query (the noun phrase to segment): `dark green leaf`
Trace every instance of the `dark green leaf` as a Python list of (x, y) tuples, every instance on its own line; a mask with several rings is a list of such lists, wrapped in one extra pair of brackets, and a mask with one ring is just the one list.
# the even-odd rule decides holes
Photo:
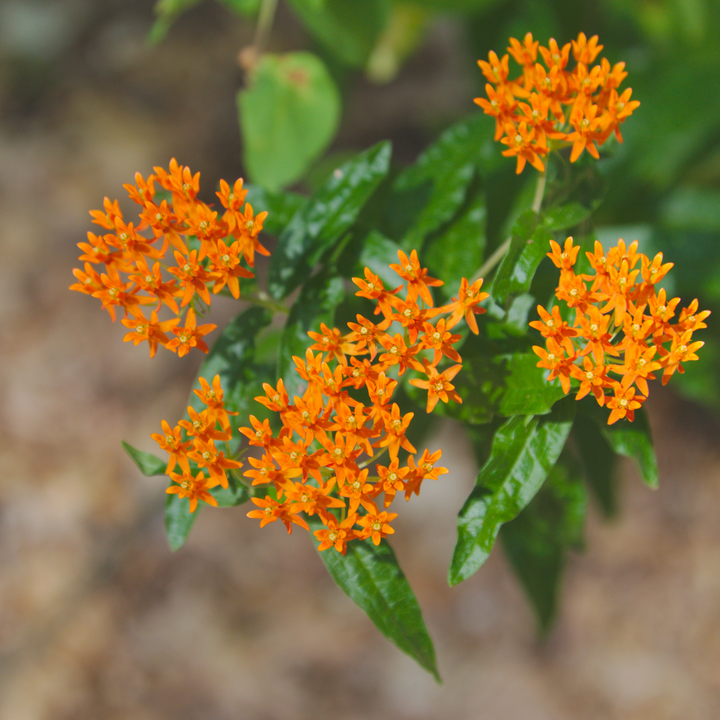
[(314, 276), (306, 283), (291, 309), (280, 343), (278, 363), (278, 377), (282, 378), (290, 398), (299, 391), (304, 382), (296, 371), (292, 357), (297, 356), (304, 360), (306, 350), (313, 342), (307, 335), (308, 330), (319, 331), (321, 323), (333, 328), (335, 309), (342, 302), (345, 293), (343, 280), (338, 277), (330, 277), (328, 273), (322, 272)]
[(357, 67), (364, 66), (388, 18), (390, 4), (388, 0), (364, 0), (360, 3), (355, 0), (324, 0), (321, 7), (317, 8), (317, 2), (311, 3), (307, 0), (289, 0), (294, 10), (316, 39), (324, 45), (346, 64)]
[(645, 483), (654, 490), (658, 487), (659, 477), (651, 430), (646, 412), (641, 408), (635, 411), (635, 418), (633, 422), (622, 419), (611, 425), (607, 425), (608, 410), (601, 408), (594, 403), (588, 402), (582, 406), (582, 412), (591, 416), (598, 425), (603, 435), (610, 445), (614, 452), (622, 456), (634, 458), (638, 464), (641, 475)]
[(446, 297), (457, 296), (459, 286), (463, 277), (470, 278), (482, 263), (486, 243), (485, 230), (486, 216), (485, 193), (479, 190), (456, 219), (444, 230), (428, 239), (423, 249), (422, 260), (431, 270), (430, 274), (443, 280), (445, 284), (442, 288)]
[[(353, 541), (347, 545), (346, 556), (342, 555), (331, 548), (319, 554), (337, 585), (363, 610), (380, 631), (401, 650), (410, 656), (439, 681), (439, 677), (433, 644), (426, 627), (419, 605), (411, 587), (400, 567), (389, 543), (384, 538), (377, 547), (370, 539), (363, 541)], [(315, 522), (316, 529), (323, 526)], [(319, 541), (313, 538), (317, 547)]]
[(360, 154), (337, 169), (330, 180), (295, 215), (281, 236), (271, 261), (268, 282), (269, 291), (275, 298), (283, 298), (306, 280), (315, 265), (326, 251), (333, 247), (352, 226), (362, 208), (389, 170), (391, 146), (385, 141)]
[[(578, 452), (587, 482), (598, 501), (604, 515), (609, 518), (615, 515), (617, 511), (617, 501), (615, 475), (616, 456), (600, 430), (599, 425), (581, 412), (578, 412), (572, 434), (574, 445)], [(595, 400), (588, 398), (587, 403)]]
[(167, 461), (164, 461), (150, 453), (138, 450), (126, 442), (121, 441), (123, 448), (143, 474), (146, 476), (152, 476), (165, 475), (167, 465)]
[(474, 117), (470, 120), (457, 124), (444, 133), (438, 141), (421, 154), (415, 164), (408, 167), (397, 177), (393, 185), (393, 193), (416, 196), (419, 200), (416, 217), (402, 239), (401, 244), (406, 251), (421, 248), (426, 237), (432, 232), (440, 228), (454, 217), (465, 201), (468, 188), (474, 176), (480, 147), (485, 142), (485, 131), (478, 117)]
[(494, 438), (490, 457), (479, 472), (476, 486), (459, 513), (457, 541), (449, 573), (449, 584), (455, 585), (473, 575), (487, 559), (493, 546), (501, 525), (515, 518), (536, 494), (560, 455), (571, 428), (575, 411), (575, 401), (568, 398), (559, 402), (551, 414), (539, 417), (516, 416), (511, 418), (499, 428)]
[(247, 190), (246, 202), (251, 204), (256, 214), (263, 211), (268, 211), (268, 215), (263, 224), (263, 230), (274, 236), (279, 236), (294, 216), (307, 201), (307, 197), (288, 191), (283, 191), (276, 193), (272, 193), (257, 185), (248, 185)]
[(253, 70), (249, 87), (239, 92), (237, 98), (245, 161), (250, 177), (257, 183), (271, 191), (276, 191), (300, 178), (312, 162), (327, 146), (334, 136), (339, 121), (341, 104), (340, 96), (334, 81), (322, 61), (312, 53), (298, 52), (282, 55), (264, 54)]
[(510, 295), (515, 295), (527, 292), (530, 287), (537, 268), (550, 249), (549, 241), (553, 238), (551, 232), (542, 225), (538, 226), (540, 219), (534, 211), (530, 210), (522, 214), (513, 229), (510, 248), (501, 263), (494, 278), (491, 293), (495, 302), (502, 305)]
[(555, 616), (558, 590), (568, 548), (579, 547), (582, 542), (582, 535), (587, 508), (587, 496), (584, 485), (562, 460), (551, 471), (546, 481), (536, 496), (515, 520), (502, 526), (500, 534), (504, 549), (537, 614), (541, 632), (546, 632)]
[(538, 356), (533, 353), (517, 353), (507, 358), (507, 367), (508, 373), (505, 379), (506, 389), (500, 401), (498, 410), (503, 416), (524, 415), (537, 415), (549, 412), (553, 405), (565, 395), (558, 381), (550, 383), (545, 380), (545, 371), (537, 366)]
[[(272, 314), (269, 310), (258, 307), (251, 307), (238, 315), (228, 323), (214, 344), (199, 371), (198, 376), (205, 378), (208, 383), (212, 383), (214, 376), (219, 375), (224, 394), (225, 405), (230, 410), (239, 413), (241, 417), (247, 417), (253, 405), (252, 399), (262, 393), (261, 385), (258, 381), (253, 363), (255, 339), (260, 330), (269, 325), (272, 319)], [(206, 407), (192, 391), (188, 403), (200, 412)], [(200, 388), (199, 380), (195, 380), (194, 388)]]
[(218, 502), (218, 507), (230, 507), (239, 505), (247, 502), (250, 498), (250, 494), (247, 487), (245, 486), (235, 478), (232, 472), (227, 472), (228, 482), (228, 488), (223, 488), (219, 486), (210, 490), (211, 493)]
[[(543, 215), (542, 220), (543, 227), (550, 232), (565, 230), (575, 227), (591, 216), (592, 210), (577, 202), (572, 202), (561, 206), (546, 210)], [(549, 245), (545, 251), (550, 252)]]
[(178, 494), (167, 494), (164, 514), (166, 535), (171, 551), (178, 551), (185, 543), (192, 527), (201, 509), (201, 503), (198, 504), (194, 513), (190, 513), (188, 499), (181, 499)]

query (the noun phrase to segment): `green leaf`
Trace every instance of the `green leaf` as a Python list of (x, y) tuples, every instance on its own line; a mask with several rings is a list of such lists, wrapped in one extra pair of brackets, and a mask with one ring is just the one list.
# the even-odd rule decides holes
[(235, 478), (232, 472), (227, 472), (228, 482), (228, 488), (223, 488), (219, 486), (210, 490), (210, 492), (214, 497), (218, 503), (218, 507), (233, 507), (247, 502), (250, 498), (250, 493), (247, 487), (245, 486)]
[(158, 43), (163, 40), (172, 25), (177, 18), (186, 11), (198, 4), (202, 0), (158, 0), (155, 5), (154, 12), (157, 17), (148, 35), (148, 40), (152, 43)]
[(192, 527), (201, 509), (201, 503), (198, 504), (194, 513), (190, 513), (188, 500), (180, 498), (178, 494), (167, 494), (165, 504), (165, 510), (164, 515), (166, 535), (170, 548), (173, 552), (179, 550), (185, 543)]
[[(617, 492), (615, 478), (616, 455), (600, 430), (596, 422), (582, 413), (582, 404), (573, 427), (572, 437), (588, 484), (599, 503), (603, 514), (609, 518), (614, 516), (617, 512)], [(589, 397), (588, 402), (595, 401)]]
[(333, 328), (335, 310), (345, 297), (344, 281), (338, 277), (332, 277), (325, 271), (314, 276), (306, 283), (291, 310), (280, 343), (278, 362), (278, 377), (283, 379), (287, 393), (291, 399), (305, 383), (296, 371), (292, 357), (297, 356), (304, 360), (306, 350), (313, 342), (307, 335), (308, 330), (319, 331), (323, 322), (329, 327)]
[(520, 217), (513, 228), (510, 248), (501, 263), (494, 278), (491, 293), (495, 302), (502, 305), (510, 295), (515, 295), (527, 292), (530, 288), (535, 272), (549, 250), (549, 242), (552, 238), (551, 232), (541, 224), (539, 216), (533, 211), (529, 210)]
[[(418, 602), (408, 581), (400, 568), (392, 548), (384, 538), (377, 547), (368, 539), (364, 541), (353, 541), (347, 545), (347, 551), (345, 557), (332, 548), (319, 553), (326, 567), (337, 584), (367, 615), (381, 633), (440, 681), (433, 644), (426, 627)], [(312, 527), (319, 528), (323, 527), (316, 521)], [(320, 543), (313, 537), (316, 547)]]
[(455, 585), (473, 575), (489, 556), (501, 525), (514, 519), (537, 493), (560, 455), (571, 428), (575, 411), (575, 401), (568, 398), (558, 403), (550, 415), (538, 417), (516, 416), (506, 421), (497, 431), (492, 444), (491, 455), (479, 472), (476, 486), (461, 509), (458, 522), (458, 537), (449, 572), (449, 583)]
[(360, 211), (389, 170), (391, 147), (389, 143), (383, 142), (358, 155), (338, 168), (330, 179), (295, 215), (279, 239), (278, 245), (272, 256), (268, 279), (268, 290), (277, 299), (285, 297), (308, 278), (314, 266), (326, 251), (333, 247), (350, 228), (357, 218)]
[[(592, 210), (577, 202), (572, 202), (555, 208), (551, 208), (545, 211), (542, 218), (543, 227), (550, 232), (565, 230), (575, 227), (589, 218), (592, 214)], [(550, 252), (548, 247), (545, 252)]]
[(136, 465), (145, 476), (154, 476), (165, 475), (167, 465), (167, 461), (164, 461), (150, 453), (138, 450), (126, 442), (121, 441), (123, 448)]
[(249, 87), (239, 92), (237, 98), (246, 167), (253, 181), (273, 192), (299, 179), (334, 137), (340, 117), (341, 102), (337, 87), (322, 61), (312, 53), (299, 52), (282, 55), (264, 54), (253, 71)]
[(505, 416), (522, 415), (539, 415), (549, 412), (553, 405), (565, 395), (558, 381), (550, 383), (545, 380), (545, 371), (537, 366), (538, 356), (533, 353), (516, 353), (506, 358), (508, 374), (505, 379), (506, 389), (501, 398), (498, 410), (500, 414)]
[(442, 12), (451, 12), (474, 13), (485, 9), (497, 4), (500, 0), (413, 0), (414, 4), (434, 10)]
[[(212, 383), (214, 376), (218, 373), (224, 393), (224, 401), (227, 408), (243, 417), (247, 416), (253, 406), (253, 398), (262, 393), (261, 385), (257, 378), (253, 361), (256, 335), (261, 330), (269, 325), (272, 319), (272, 313), (265, 308), (251, 307), (238, 315), (227, 324), (212, 347), (197, 376), (205, 378), (208, 383)], [(195, 393), (191, 391), (189, 404), (200, 412), (205, 406)], [(192, 388), (201, 388), (197, 378)]]
[(446, 297), (457, 296), (458, 288), (463, 277), (470, 278), (482, 262), (486, 243), (485, 230), (487, 212), (484, 192), (479, 191), (451, 224), (447, 228), (428, 239), (422, 251), (423, 261), (431, 271), (430, 274), (443, 280), (445, 284), (441, 289)]
[(257, 13), (260, 7), (262, 0), (216, 0), (222, 5), (223, 5), (232, 11), (242, 16), (253, 15)]
[(324, 0), (321, 7), (317, 8), (317, 1), (301, 0), (289, 0), (291, 6), (314, 37), (340, 60), (350, 66), (364, 67), (389, 16), (390, 2), (385, 0)]
[(263, 230), (273, 236), (279, 236), (294, 216), (307, 201), (307, 197), (290, 191), (284, 191), (272, 193), (259, 186), (253, 184), (246, 186), (247, 191), (246, 202), (250, 203), (256, 214), (263, 211), (268, 211), (268, 215), (263, 224)]
[(587, 495), (584, 485), (561, 460), (551, 471), (545, 483), (536, 496), (515, 520), (502, 526), (500, 536), (504, 549), (536, 612), (540, 631), (547, 632), (556, 613), (558, 589), (564, 566), (567, 549), (580, 546), (587, 508)]
[(635, 411), (635, 418), (633, 422), (622, 419), (611, 425), (607, 425), (608, 411), (596, 405), (596, 403), (589, 402), (583, 404), (581, 411), (591, 417), (597, 423), (601, 432), (615, 453), (627, 457), (633, 458), (637, 463), (643, 480), (650, 487), (654, 489), (658, 487), (659, 477), (653, 441), (647, 413), (641, 408)]
[(417, 214), (400, 242), (405, 250), (420, 249), (426, 237), (454, 218), (465, 201), (469, 185), (474, 177), (480, 149), (486, 138), (485, 130), (478, 116), (452, 127), (440, 136), (438, 141), (422, 153), (416, 162), (399, 174), (393, 185), (393, 193), (417, 198), (414, 204)]

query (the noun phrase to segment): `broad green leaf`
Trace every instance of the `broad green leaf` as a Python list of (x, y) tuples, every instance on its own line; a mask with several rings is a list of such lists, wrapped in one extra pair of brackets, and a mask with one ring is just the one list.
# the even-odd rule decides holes
[(454, 218), (465, 201), (469, 185), (475, 175), (480, 149), (486, 138), (485, 129), (477, 116), (452, 127), (440, 136), (438, 141), (421, 154), (416, 163), (402, 171), (393, 184), (393, 193), (417, 198), (417, 214), (401, 240), (401, 244), (406, 251), (421, 248), (426, 237)]
[[(218, 373), (224, 393), (224, 401), (227, 409), (239, 413), (240, 417), (246, 417), (254, 406), (253, 398), (262, 392), (261, 384), (257, 379), (254, 364), (254, 351), (255, 339), (260, 330), (268, 326), (272, 319), (272, 313), (265, 308), (251, 307), (238, 315), (228, 323), (212, 347), (205, 361), (199, 370), (198, 377), (203, 377), (208, 383), (212, 383), (214, 376)], [(188, 403), (200, 412), (205, 406), (195, 393), (191, 392)], [(193, 388), (199, 389), (200, 385), (197, 379)]]
[(165, 471), (167, 466), (167, 461), (164, 461), (150, 453), (138, 450), (126, 442), (121, 441), (122, 447), (142, 473), (146, 476), (154, 476), (165, 475)]
[(288, 0), (291, 6), (314, 37), (344, 63), (356, 67), (363, 67), (367, 61), (374, 46), (388, 19), (391, 3), (387, 0), (364, 0), (360, 3), (355, 0), (324, 0), (321, 7), (317, 7), (317, 0)]
[[(426, 627), (418, 602), (408, 581), (398, 564), (396, 557), (389, 543), (384, 538), (377, 547), (369, 539), (364, 541), (353, 541), (347, 545), (347, 551), (345, 557), (332, 548), (319, 553), (326, 567), (337, 584), (367, 615), (380, 631), (401, 650), (407, 654), (440, 681), (433, 644)], [(313, 526), (317, 530), (322, 527), (316, 520)], [(316, 547), (320, 543), (313, 537)]]
[(173, 552), (179, 550), (185, 543), (195, 521), (203, 504), (199, 502), (194, 513), (190, 513), (188, 500), (180, 498), (178, 494), (166, 494), (164, 517), (166, 535), (170, 548)]
[[(575, 448), (578, 453), (587, 482), (597, 500), (604, 515), (609, 518), (614, 516), (617, 512), (617, 493), (615, 476), (616, 456), (597, 424), (583, 413), (582, 406), (576, 418), (572, 433)], [(587, 402), (594, 402), (594, 398), (588, 398)]]
[(502, 526), (500, 535), (503, 547), (537, 614), (540, 631), (544, 633), (549, 629), (556, 612), (558, 590), (565, 561), (567, 550), (581, 545), (587, 506), (587, 494), (583, 483), (562, 460), (551, 471), (546, 481), (536, 496), (515, 520)]
[(308, 278), (314, 266), (326, 251), (333, 247), (350, 228), (357, 218), (360, 211), (389, 170), (391, 147), (389, 143), (383, 142), (364, 152), (339, 167), (328, 182), (297, 212), (279, 239), (278, 245), (272, 256), (268, 279), (268, 289), (275, 298), (285, 297)]
[(485, 193), (479, 190), (461, 213), (447, 228), (428, 239), (422, 251), (422, 262), (428, 266), (431, 275), (443, 280), (445, 284), (441, 289), (445, 297), (457, 296), (460, 283), (463, 277), (470, 279), (482, 263), (486, 241), (485, 233), (486, 215)]
[(493, 440), (491, 455), (479, 472), (476, 486), (459, 512), (458, 537), (449, 572), (449, 583), (455, 585), (473, 575), (489, 556), (501, 526), (515, 518), (537, 493), (560, 455), (572, 426), (575, 410), (574, 400), (567, 398), (557, 404), (552, 413), (539, 417), (517, 416), (511, 418), (499, 428)]
[(549, 242), (552, 238), (551, 232), (540, 223), (540, 217), (530, 209), (520, 217), (513, 229), (510, 248), (501, 263), (494, 278), (491, 293), (495, 302), (502, 305), (510, 295), (516, 295), (527, 292), (530, 288), (536, 270), (550, 248)]
[(299, 179), (334, 137), (339, 122), (341, 103), (337, 87), (322, 61), (312, 53), (299, 52), (282, 55), (264, 54), (253, 71), (249, 87), (239, 92), (237, 98), (246, 167), (253, 181), (273, 192)]
[(260, 7), (262, 0), (216, 0), (222, 5), (234, 12), (242, 16), (253, 15), (257, 13)]
[(307, 201), (307, 197), (288, 191), (281, 191), (277, 193), (272, 193), (257, 185), (247, 185), (247, 191), (246, 202), (250, 203), (255, 213), (267, 211), (268, 215), (263, 224), (263, 230), (273, 236), (279, 236), (290, 222), (293, 217)]
[(319, 331), (322, 322), (333, 328), (336, 307), (342, 302), (345, 292), (343, 280), (338, 277), (330, 277), (327, 272), (321, 272), (310, 279), (305, 285), (291, 309), (280, 343), (278, 362), (278, 377), (283, 379), (287, 393), (291, 399), (305, 383), (296, 371), (292, 357), (297, 356), (304, 360), (306, 350), (313, 342), (307, 334), (308, 330)]
[(552, 232), (570, 229), (578, 225), (589, 218), (592, 214), (592, 210), (577, 202), (572, 202), (564, 205), (546, 210), (542, 217), (542, 224), (545, 229)]
[(434, 10), (445, 12), (474, 13), (497, 4), (501, 0), (413, 0), (414, 4)]
[(545, 380), (545, 371), (537, 367), (538, 357), (535, 353), (516, 353), (507, 358), (507, 374), (505, 378), (505, 390), (500, 401), (498, 410), (500, 414), (505, 416), (524, 415), (539, 415), (549, 412), (555, 403), (565, 395), (558, 381), (550, 383)]
[(583, 404), (582, 412), (592, 417), (598, 425), (603, 435), (615, 453), (627, 457), (633, 458), (637, 462), (642, 478), (647, 485), (655, 490), (658, 486), (659, 478), (656, 458), (650, 425), (646, 412), (641, 408), (635, 411), (635, 418), (633, 422), (623, 419), (619, 420), (611, 425), (607, 425), (608, 410), (589, 402)]

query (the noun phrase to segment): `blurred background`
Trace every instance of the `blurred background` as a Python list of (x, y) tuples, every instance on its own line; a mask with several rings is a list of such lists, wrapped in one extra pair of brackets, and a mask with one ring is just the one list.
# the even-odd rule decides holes
[[(90, 217), (105, 196), (122, 199), (122, 184), (174, 158), (202, 174), (203, 199), (210, 202), (217, 182), (245, 176), (235, 98), (244, 81), (237, 55), (253, 38), (253, 22), (211, 1), (188, 5), (157, 45), (146, 42), (155, 20), (151, 0), (3, 0), (0, 4), (0, 464), (0, 719), (5, 720), (96, 720), (372, 718), (714, 720), (720, 716), (720, 423), (720, 336), (713, 328), (720, 306), (720, 9), (714, 0), (607, 0), (591, 3), (532, 0), (421, 0), (393, 5), (417, 20), (394, 46), (395, 60), (353, 67), (300, 18), (295, 4), (280, 3), (267, 49), (277, 52), (311, 49), (323, 58), (341, 91), (343, 107), (338, 132), (328, 152), (296, 189), (307, 192), (342, 155), (390, 137), (397, 165), (409, 162), (446, 126), (471, 112), (485, 82), (474, 61), (529, 30), (542, 42), (598, 33), (611, 63), (626, 60), (633, 97), (643, 104), (623, 127), (625, 144), (602, 164), (608, 192), (596, 219), (608, 236), (636, 239), (676, 263), (676, 293), (713, 310), (700, 362), (669, 388), (654, 387), (648, 404), (660, 469), (660, 491), (644, 487), (631, 464), (619, 467), (620, 514), (609, 523), (592, 507), (584, 552), (570, 558), (557, 623), (545, 641), (538, 641), (533, 614), (498, 547), (480, 573), (451, 591), (445, 579), (455, 537), (455, 517), (477, 474), (467, 441), (448, 423), (430, 443), (443, 448), (450, 472), (403, 511), (393, 545), (423, 607), (445, 684), (441, 687), (390, 644), (333, 584), (304, 533), (288, 536), (275, 524), (261, 531), (240, 507), (202, 513), (185, 548), (172, 555), (162, 530), (163, 478), (143, 478), (121, 450), (120, 439), (150, 452), (161, 421), (180, 418), (201, 357), (158, 354), (121, 342), (126, 330), (85, 296), (67, 291)], [(211, 319), (221, 326), (236, 310), (236, 304), (217, 302)], [(343, 0), (327, 0), (342, 16)]]

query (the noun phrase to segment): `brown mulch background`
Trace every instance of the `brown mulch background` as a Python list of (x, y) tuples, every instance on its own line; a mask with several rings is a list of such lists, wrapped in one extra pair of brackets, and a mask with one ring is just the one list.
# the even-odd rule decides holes
[[(716, 720), (720, 715), (720, 473), (717, 421), (658, 387), (649, 405), (660, 465), (661, 489), (654, 493), (642, 485), (632, 465), (623, 465), (621, 516), (608, 524), (591, 508), (585, 554), (572, 556), (564, 584), (560, 618), (546, 643), (537, 642), (533, 615), (499, 548), (475, 577), (451, 590), (444, 579), (455, 539), (454, 519), (476, 473), (467, 445), (452, 425), (445, 425), (431, 445), (443, 448), (451, 471), (403, 508), (393, 545), (417, 593), (436, 644), (444, 685), (440, 686), (385, 640), (332, 582), (302, 530), (289, 537), (276, 524), (261, 531), (242, 508), (203, 512), (185, 549), (170, 554), (162, 530), (163, 481), (141, 477), (121, 450), (120, 438), (151, 451), (150, 433), (180, 416), (200, 357), (179, 358), (163, 352), (150, 361), (146, 349), (121, 342), (125, 331), (87, 297), (66, 291), (77, 263), (77, 244), (91, 227), (87, 211), (122, 193), (121, 184), (174, 157), (202, 173), (204, 189), (241, 174), (234, 94), (243, 79), (234, 59), (251, 30), (209, 4), (183, 19), (160, 47), (145, 46), (151, 2), (7, 2), (0, 4), (0, 433), (0, 720), (98, 720), (439, 718), (496, 720)], [(457, 53), (459, 28), (448, 21), (434, 28), (422, 52), (392, 85), (376, 89), (361, 81), (346, 106), (338, 147), (363, 147), (390, 135), (400, 161), (412, 158), (437, 128), (469, 109), (475, 80)], [(276, 31), (279, 47), (299, 48), (306, 39), (284, 12)], [(234, 308), (226, 303), (212, 317), (222, 324)]]

